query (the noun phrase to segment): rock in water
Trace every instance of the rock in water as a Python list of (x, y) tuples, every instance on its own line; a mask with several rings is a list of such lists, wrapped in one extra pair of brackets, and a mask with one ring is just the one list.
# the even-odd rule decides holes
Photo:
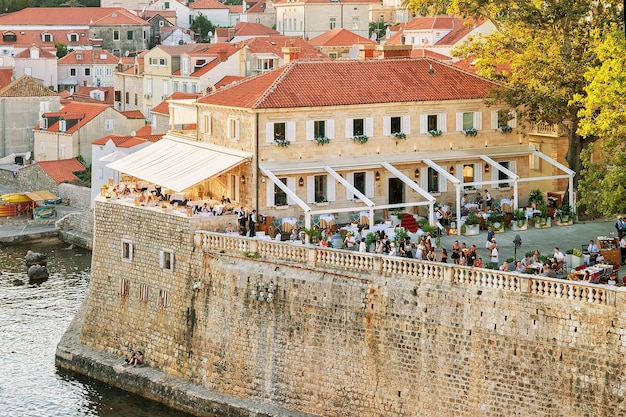
[(44, 254), (39, 253), (35, 252), (29, 250), (26, 255), (25, 258), (26, 266), (29, 267), (33, 265), (40, 265), (45, 266), (47, 263), (47, 256)]
[(33, 281), (44, 280), (48, 278), (49, 274), (46, 267), (42, 265), (33, 265), (29, 267), (27, 274), (29, 278), (29, 280)]

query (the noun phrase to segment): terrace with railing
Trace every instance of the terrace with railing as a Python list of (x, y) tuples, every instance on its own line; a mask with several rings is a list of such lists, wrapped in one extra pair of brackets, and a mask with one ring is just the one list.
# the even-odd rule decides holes
[(352, 272), (378, 273), (382, 276), (403, 277), (453, 285), (523, 293), (544, 297), (601, 305), (616, 306), (616, 298), (618, 294), (626, 293), (626, 289), (612, 286), (601, 286), (580, 282), (519, 273), (470, 267), (398, 257), (343, 250), (309, 245), (295, 245), (287, 242), (269, 241), (210, 232), (200, 230), (195, 232), (194, 241), (196, 246), (209, 251), (218, 251), (233, 255), (241, 255), (253, 253), (262, 259), (306, 264), (310, 267), (324, 268)]

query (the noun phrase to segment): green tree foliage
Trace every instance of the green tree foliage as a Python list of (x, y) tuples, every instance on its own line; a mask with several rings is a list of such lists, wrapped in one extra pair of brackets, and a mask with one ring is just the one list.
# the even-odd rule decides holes
[(190, 24), (190, 29), (195, 32), (196, 36), (200, 36), (202, 40), (207, 40), (207, 36), (209, 32), (215, 32), (215, 27), (201, 12), (193, 21), (191, 25)]
[(73, 51), (73, 49), (66, 47), (68, 46), (57, 42), (55, 42), (54, 45), (57, 51), (56, 55), (57, 55), (58, 58), (61, 58), (65, 56), (69, 53)]
[(608, 215), (626, 212), (626, 42), (624, 38), (623, 30), (617, 30), (605, 37), (596, 49), (597, 55), (600, 65), (589, 69), (585, 75), (587, 83), (584, 94), (576, 95), (575, 101), (581, 104), (579, 134), (585, 137), (593, 137), (599, 140), (581, 153), (584, 168), (579, 186), (581, 196), (579, 200), (589, 213)]
[[(582, 93), (586, 85), (584, 74), (597, 64), (593, 39), (600, 39), (612, 23), (621, 21), (620, 11), (615, 2), (597, 2), (593, 0), (564, 0), (552, 2), (540, 1), (513, 2), (509, 0), (451, 0), (447, 11), (452, 14), (483, 19), (494, 24), (497, 31), (482, 39), (475, 39), (468, 45), (455, 52), (460, 56), (475, 56), (476, 67), (480, 75), (501, 82), (504, 87), (493, 91), (491, 97), (492, 101), (503, 101), (522, 110), (522, 116), (533, 122), (542, 122), (558, 125), (568, 135), (568, 151), (565, 158), (570, 168), (577, 172), (576, 183), (582, 168), (580, 153), (594, 138), (580, 136), (578, 131), (580, 103), (572, 100), (576, 94)], [(447, 0), (409, 0), (411, 10), (436, 10), (445, 6)], [(591, 37), (591, 33), (598, 33), (598, 38)]]
[(369, 37), (371, 38), (372, 34), (376, 32), (376, 40), (378, 40), (385, 36), (386, 30), (389, 25), (390, 24), (383, 22), (385, 21), (379, 20), (381, 21), (371, 22), (369, 24)]

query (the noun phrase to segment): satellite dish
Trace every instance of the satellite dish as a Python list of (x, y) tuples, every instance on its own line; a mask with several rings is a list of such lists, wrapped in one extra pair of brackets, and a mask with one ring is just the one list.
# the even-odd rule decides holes
[(136, 131), (134, 130), (130, 132), (130, 136), (136, 136)]
[(125, 57), (128, 57), (130, 53), (129, 49), (128, 51), (127, 49), (124, 54)]
[(31, 152), (29, 151), (27, 152), (26, 153), (24, 157), (27, 161), (28, 160), (31, 158)]

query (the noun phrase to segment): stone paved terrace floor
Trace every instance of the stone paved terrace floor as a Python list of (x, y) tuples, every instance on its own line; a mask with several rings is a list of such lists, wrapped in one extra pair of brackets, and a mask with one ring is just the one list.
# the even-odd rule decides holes
[[(558, 247), (565, 254), (568, 249), (576, 248), (580, 249), (582, 244), (588, 244), (590, 238), (594, 240), (599, 236), (609, 236), (609, 232), (617, 232), (614, 226), (616, 219), (580, 222), (570, 226), (555, 226), (545, 229), (537, 229), (531, 226), (525, 231), (516, 231), (509, 230), (495, 235), (497, 244), (499, 248), (499, 258), (501, 263), (507, 259), (514, 257), (514, 247), (513, 240), (518, 233), (521, 237), (522, 245), (517, 251), (518, 260), (527, 252), (538, 249), (542, 255), (549, 255), (553, 253), (554, 247)], [(479, 255), (485, 263), (489, 261), (489, 252), (485, 247), (487, 231), (482, 231), (476, 236), (459, 236), (453, 235), (441, 237), (441, 245), (447, 249), (449, 254), (454, 241), (458, 240), (460, 244), (464, 242), (469, 246), (474, 243), (478, 249)], [(620, 271), (620, 277), (626, 275), (626, 266), (621, 266)]]

